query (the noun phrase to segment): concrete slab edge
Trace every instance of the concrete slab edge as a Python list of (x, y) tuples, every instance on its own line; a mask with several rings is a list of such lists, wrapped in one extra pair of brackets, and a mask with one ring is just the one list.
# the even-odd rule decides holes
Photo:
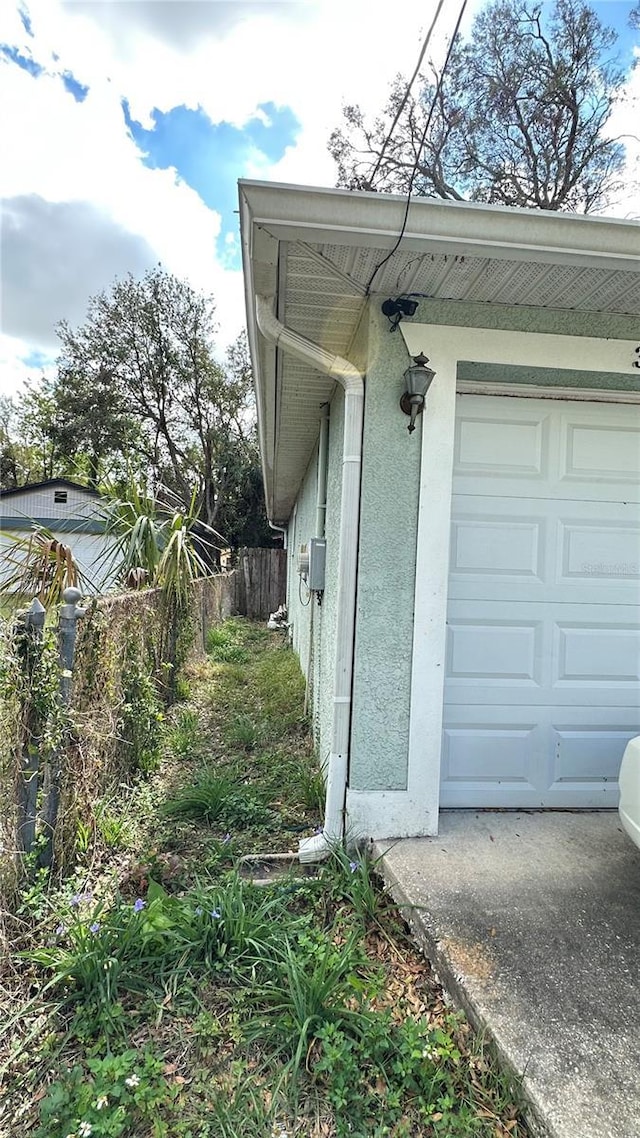
[(521, 1092), (522, 1107), (526, 1122), (533, 1138), (558, 1138), (556, 1130), (545, 1116), (544, 1106), (539, 1101), (538, 1096), (523, 1073), (517, 1069), (497, 1034), (492, 1030), (483, 1013), (465, 987), (464, 980), (458, 975), (448, 954), (439, 943), (435, 929), (430, 925), (428, 912), (412, 903), (388, 862), (385, 855), (391, 847), (389, 843), (381, 842), (373, 844), (373, 855), (386, 888), (398, 907), (403, 918), (409, 926), (417, 944), (430, 962), (437, 977), (450, 1001), (463, 1011), (476, 1031), (489, 1041), (503, 1069), (513, 1076)]

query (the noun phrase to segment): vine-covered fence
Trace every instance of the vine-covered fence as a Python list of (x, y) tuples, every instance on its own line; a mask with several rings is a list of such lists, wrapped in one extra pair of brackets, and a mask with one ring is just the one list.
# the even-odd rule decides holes
[[(16, 622), (5, 622), (0, 645), (0, 883), (6, 888), (41, 869), (63, 872), (74, 855), (78, 830), (95, 816), (91, 806), (110, 789), (142, 772), (152, 771), (158, 763), (165, 707), (180, 696), (181, 669), (189, 654), (204, 651), (209, 628), (234, 613), (266, 618), (271, 597), (284, 601), (279, 577), (272, 593), (264, 586), (252, 602), (246, 574), (236, 571), (193, 582), (187, 598), (179, 601), (156, 589), (130, 592), (91, 600), (84, 608), (77, 607), (77, 590), (67, 590), (67, 602), (45, 625), (45, 613), (37, 602)], [(261, 562), (264, 576), (272, 559)], [(74, 640), (69, 658), (70, 623)], [(274, 549), (275, 559), (279, 563), (282, 552)]]

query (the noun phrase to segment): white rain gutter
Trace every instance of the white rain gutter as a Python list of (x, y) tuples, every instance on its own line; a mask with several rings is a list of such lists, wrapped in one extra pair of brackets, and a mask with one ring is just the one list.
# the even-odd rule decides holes
[(331, 747), (326, 773), (325, 823), (321, 833), (300, 842), (299, 859), (303, 864), (323, 860), (344, 835), (344, 817), (348, 771), (355, 620), (355, 604), (358, 540), (364, 392), (364, 376), (352, 363), (325, 350), (282, 324), (273, 313), (272, 302), (256, 293), (256, 323), (262, 335), (274, 345), (302, 359), (340, 384), (345, 392), (341, 503), (336, 604), (336, 650), (332, 705)]

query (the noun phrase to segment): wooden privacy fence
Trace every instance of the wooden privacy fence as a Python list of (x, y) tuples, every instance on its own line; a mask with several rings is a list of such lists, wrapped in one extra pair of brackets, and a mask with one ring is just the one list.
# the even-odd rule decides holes
[(234, 605), (238, 613), (254, 620), (266, 620), (286, 599), (286, 583), (287, 561), (286, 551), (282, 549), (254, 548), (246, 548), (239, 551), (235, 573), (235, 590)]

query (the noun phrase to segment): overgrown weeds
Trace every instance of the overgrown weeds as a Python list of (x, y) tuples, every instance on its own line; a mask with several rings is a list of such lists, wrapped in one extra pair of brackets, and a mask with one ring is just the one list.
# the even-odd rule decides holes
[(60, 1138), (271, 1138), (280, 1134), (310, 1138), (526, 1138), (515, 1090), (464, 1020), (447, 1006), (426, 962), (414, 949), (366, 851), (339, 847), (311, 877), (284, 876), (262, 889), (240, 876), (235, 864), (241, 853), (285, 850), (319, 824), (323, 786), (303, 714), (303, 687), (295, 659), (277, 635), (238, 620), (215, 629), (209, 660), (192, 662), (185, 676), (191, 698), (171, 710), (161, 725), (160, 766), (132, 786), (96, 802), (75, 877), (63, 888), (34, 880), (11, 929), (13, 953), (4, 964), (5, 1092), (0, 1101), (0, 1134)]

